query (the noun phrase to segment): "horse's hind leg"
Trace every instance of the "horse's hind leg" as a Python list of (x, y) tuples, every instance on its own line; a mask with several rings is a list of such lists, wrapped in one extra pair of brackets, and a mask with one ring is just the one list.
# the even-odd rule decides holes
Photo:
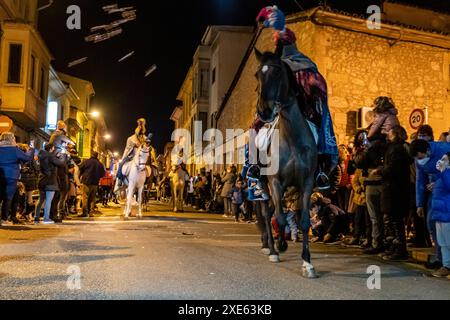
[(275, 212), (275, 218), (277, 221), (279, 228), (278, 240), (277, 244), (277, 248), (280, 252), (284, 252), (288, 250), (288, 245), (285, 238), (285, 231), (287, 223), (286, 215), (284, 212), (282, 205), (282, 199), (284, 192), (282, 185), (278, 179), (274, 179), (271, 181), (272, 199), (273, 203)]
[(178, 211), (178, 195), (179, 197), (178, 193), (177, 186), (174, 186), (173, 191), (173, 195), (172, 195), (174, 206), (174, 210), (173, 210), (176, 214)]
[(272, 262), (276, 263), (280, 262), (279, 253), (275, 250), (274, 241), (272, 230), (272, 226), (271, 221), (272, 215), (267, 201), (265, 201), (261, 203), (262, 210), (262, 214), (264, 221), (267, 234), (268, 244), (270, 252), (269, 260)]
[(310, 219), (309, 211), (310, 207), (310, 199), (311, 193), (306, 191), (303, 196), (303, 204), (301, 218), (301, 222), (300, 224), (302, 229), (303, 235), (303, 250), (302, 254), (303, 264), (303, 276), (307, 278), (316, 278), (318, 277), (315, 271), (314, 267), (311, 263), (311, 257), (309, 239), (309, 233), (311, 224)]
[(132, 201), (133, 196), (134, 192), (134, 184), (131, 182), (130, 181), (128, 188), (126, 203), (124, 214), (125, 219), (128, 219), (131, 213)]
[(179, 194), (180, 200), (180, 205), (181, 209), (180, 212), (184, 213), (184, 185), (181, 189), (180, 187), (180, 196)]
[(143, 186), (138, 189), (138, 219), (142, 219), (143, 214), (142, 213), (142, 208), (143, 196), (143, 192), (144, 186)]

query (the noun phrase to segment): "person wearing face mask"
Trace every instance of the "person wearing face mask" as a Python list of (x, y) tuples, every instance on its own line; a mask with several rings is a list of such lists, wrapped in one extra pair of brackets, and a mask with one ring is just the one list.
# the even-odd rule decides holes
[(410, 148), (410, 154), (416, 161), (416, 195), (417, 215), (426, 219), (428, 230), (431, 235), (436, 248), (436, 257), (435, 261), (430, 262), (430, 267), (436, 269), (442, 267), (442, 260), (441, 251), (437, 242), (436, 227), (435, 223), (433, 221), (432, 196), (434, 189), (435, 183), (438, 179), (440, 173), (436, 167), (436, 163), (447, 153), (450, 152), (450, 144), (441, 142), (429, 142), (419, 139), (412, 142)]
[(447, 153), (437, 164), (436, 169), (440, 172), (439, 177), (435, 184), (432, 202), (433, 215), (433, 219), (436, 223), (436, 229), (437, 241), (441, 249), (443, 267), (432, 275), (436, 277), (450, 277), (450, 201), (450, 153)]

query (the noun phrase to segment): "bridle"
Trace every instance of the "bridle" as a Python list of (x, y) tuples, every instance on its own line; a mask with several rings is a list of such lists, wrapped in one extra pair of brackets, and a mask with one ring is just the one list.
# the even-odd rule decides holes
[[(135, 161), (135, 164), (138, 169), (140, 168), (138, 167), (144, 166), (144, 169), (140, 170), (141, 171), (145, 170), (145, 165), (146, 167), (147, 162), (143, 163), (141, 161), (141, 154), (149, 154), (150, 152), (150, 148), (145, 149), (141, 146), (138, 150), (137, 155), (138, 161)], [(147, 158), (148, 160), (148, 157)]]
[[(286, 104), (282, 102), (281, 101), (281, 97), (282, 81), (279, 81), (279, 84), (276, 93), (274, 101), (274, 109), (273, 109), (275, 116), (273, 117), (275, 118), (270, 121), (262, 121), (265, 123), (271, 123), (275, 122), (280, 115), (282, 111), (286, 106)], [(279, 70), (283, 70), (283, 67), (279, 65), (273, 64), (263, 64), (265, 65), (260, 65), (259, 70), (259, 72), (263, 72), (264, 73), (262, 70), (263, 66), (265, 66), (275, 68)], [(260, 97), (261, 96), (261, 92), (259, 92)]]

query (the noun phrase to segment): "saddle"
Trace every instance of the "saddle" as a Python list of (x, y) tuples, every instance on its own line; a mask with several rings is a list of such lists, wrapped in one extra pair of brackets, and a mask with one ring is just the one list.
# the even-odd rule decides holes
[[(123, 165), (122, 172), (124, 178), (126, 179), (129, 175), (130, 174), (133, 163), (133, 161), (128, 161)], [(152, 176), (152, 166), (148, 165), (146, 165), (145, 170), (146, 174), (146, 178), (148, 178)]]

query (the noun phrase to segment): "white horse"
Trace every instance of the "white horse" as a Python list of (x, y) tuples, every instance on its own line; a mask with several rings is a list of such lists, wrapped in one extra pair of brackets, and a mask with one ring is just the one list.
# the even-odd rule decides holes
[(132, 202), (136, 188), (138, 191), (138, 214), (137, 216), (140, 220), (142, 217), (142, 200), (144, 187), (147, 176), (148, 178), (151, 174), (151, 168), (147, 164), (150, 154), (150, 147), (144, 145), (138, 148), (132, 161), (127, 162), (123, 167), (122, 172), (124, 176), (128, 180), (127, 201), (125, 206), (124, 215), (125, 219), (128, 219), (131, 213), (132, 207)]
[(169, 176), (171, 182), (172, 192), (172, 199), (174, 206), (174, 213), (180, 212), (184, 212), (184, 192), (186, 183), (189, 179), (189, 175), (183, 170), (181, 166), (178, 166), (176, 170), (171, 172)]

